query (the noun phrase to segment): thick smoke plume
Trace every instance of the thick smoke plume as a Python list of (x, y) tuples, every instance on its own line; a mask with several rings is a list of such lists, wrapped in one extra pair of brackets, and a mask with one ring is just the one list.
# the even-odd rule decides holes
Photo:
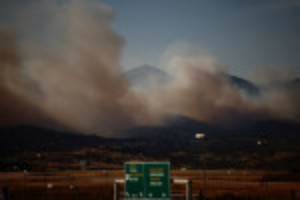
[(162, 60), (162, 65), (166, 71), (174, 77), (174, 80), (165, 85), (153, 90), (147, 98), (150, 102), (151, 109), (154, 113), (167, 114), (176, 114), (188, 116), (203, 121), (213, 123), (217, 123), (221, 125), (231, 125), (243, 120), (261, 118), (269, 113), (268, 108), (262, 105), (257, 100), (247, 98), (246, 96), (230, 84), (228, 75), (225, 71), (224, 67), (213, 57), (206, 52), (200, 51), (188, 44), (182, 43), (177, 43), (169, 48), (166, 52)]
[(261, 97), (262, 103), (272, 111), (272, 116), (275, 118), (289, 120), (300, 124), (300, 78), (298, 77), (296, 72), (286, 67), (279, 67), (261, 66), (254, 69), (252, 73), (252, 77), (260, 86), (263, 90)]
[[(260, 120), (287, 120), (299, 123), (300, 115), (300, 101), (299, 80), (296, 84), (297, 79), (291, 77), (286, 69), (282, 73), (271, 73), (274, 81), (267, 84), (260, 85), (261, 93), (254, 96), (248, 95), (243, 92), (232, 85), (229, 75), (217, 59), (205, 52), (201, 51), (189, 44), (183, 43), (176, 43), (168, 49), (163, 57), (161, 67), (174, 77), (174, 80), (163, 86), (160, 86), (149, 93), (145, 94), (148, 98), (151, 109), (156, 115), (171, 114), (176, 114), (188, 116), (203, 121), (226, 126), (235, 126), (242, 122), (248, 122)], [(290, 77), (290, 80), (284, 79), (283, 77)], [(278, 76), (273, 75), (278, 74)]]
[(0, 124), (15, 125), (22, 123), (31, 123), (39, 118), (42, 123), (42, 116), (39, 116), (39, 111), (35, 108), (30, 106), (30, 99), (34, 97), (35, 92), (30, 92), (35, 90), (35, 84), (21, 75), (21, 60), (14, 37), (12, 33), (4, 29), (0, 29), (0, 66), (1, 70), (0, 77), (0, 92), (1, 96), (0, 103)]
[[(1, 44), (0, 54), (1, 82), (1, 106), (10, 109), (8, 111), (1, 109), (2, 121), (14, 122), (25, 119), (24, 123), (30, 122), (32, 117), (32, 122), (40, 124), (42, 118), (48, 118), (59, 126), (87, 133), (98, 133), (104, 135), (112, 134), (118, 130), (143, 123), (147, 120), (147, 113), (141, 100), (130, 91), (119, 67), (119, 54), (124, 40), (113, 32), (110, 26), (113, 14), (108, 8), (84, 1), (66, 1), (61, 4), (53, 3), (44, 3), (25, 7), (24, 11), (20, 13), (14, 24), (10, 27), (11, 31), (2, 31), (0, 36)], [(31, 112), (38, 112), (38, 115)]]
[(110, 9), (104, 6), (87, 1), (52, 1), (38, 3), (33, 0), (34, 4), (23, 6), (18, 10), (13, 10), (9, 22), (5, 23), (5, 28), (0, 28), (0, 125), (33, 124), (102, 135), (110, 136), (126, 128), (140, 125), (158, 123), (161, 117), (168, 114), (183, 115), (207, 122), (225, 125), (233, 125), (243, 120), (272, 119), (292, 120), (298, 122), (300, 118), (299, 97), (299, 90), (284, 84), (263, 87), (263, 93), (254, 98), (250, 98), (231, 85), (225, 69), (215, 58), (204, 52), (199, 51), (187, 45), (176, 45), (170, 48), (163, 57), (162, 66), (173, 78), (170, 82), (143, 92), (131, 91), (120, 67), (119, 60), (124, 40), (112, 30), (111, 25), (114, 15)]

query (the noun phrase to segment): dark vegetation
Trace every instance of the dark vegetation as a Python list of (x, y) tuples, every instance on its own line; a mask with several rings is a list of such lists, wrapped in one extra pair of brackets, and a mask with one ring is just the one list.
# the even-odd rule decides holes
[[(24, 169), (38, 170), (43, 168), (45, 161), (55, 169), (79, 168), (83, 166), (89, 168), (107, 168), (111, 166), (122, 168), (123, 162), (130, 160), (169, 160), (174, 168), (187, 168), (191, 169), (202, 167), (213, 169), (218, 168), (236, 168), (243, 169), (254, 168), (277, 169), (300, 170), (300, 125), (280, 121), (263, 121), (240, 124), (234, 128), (225, 128), (200, 122), (183, 116), (166, 117), (164, 126), (158, 126), (136, 127), (123, 132), (124, 138), (104, 138), (96, 136), (62, 132), (29, 126), (11, 127), (4, 127), (0, 128), (0, 170), (5, 171)], [(195, 133), (206, 133), (206, 138), (201, 140), (195, 139)]]

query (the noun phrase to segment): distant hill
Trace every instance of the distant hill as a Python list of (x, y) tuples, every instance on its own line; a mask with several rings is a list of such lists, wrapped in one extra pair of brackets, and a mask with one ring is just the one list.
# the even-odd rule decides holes
[(96, 146), (109, 140), (96, 136), (87, 135), (72, 133), (68, 133), (42, 128), (31, 126), (17, 126), (15, 127), (0, 127), (0, 154), (8, 154), (21, 152), (26, 151), (50, 151), (54, 150), (58, 151), (71, 150), (87, 147)]
[(236, 76), (230, 75), (228, 75), (229, 79), (229, 83), (234, 87), (247, 94), (251, 96), (256, 96), (260, 94), (260, 88), (253, 83), (247, 80)]
[(292, 80), (291, 79), (290, 84), (291, 86), (298, 89), (299, 91), (300, 89), (300, 78), (296, 78)]
[(172, 80), (172, 77), (164, 71), (158, 68), (148, 65), (142, 65), (144, 66), (137, 67), (126, 72), (125, 75), (129, 81), (132, 88), (139, 89), (145, 89), (162, 84), (164, 84)]
[(246, 139), (251, 142), (261, 139), (274, 140), (279, 140), (300, 138), (300, 125), (281, 121), (267, 120), (269, 121), (260, 121), (244, 123), (232, 128), (226, 128), (215, 125), (202, 122), (183, 116), (166, 116), (164, 120), (164, 125), (148, 126), (143, 126), (135, 127), (125, 130), (121, 134), (125, 137), (112, 139), (89, 135), (62, 132), (30, 126), (6, 127), (0, 127), (0, 154), (5, 154), (16, 153), (26, 151), (65, 151), (74, 150), (87, 147), (96, 147), (103, 144), (116, 144), (121, 146), (127, 142), (135, 142), (147, 140), (153, 144), (159, 144), (164, 141), (164, 146), (158, 146), (156, 150), (159, 152), (161, 148), (165, 148), (169, 151), (180, 148), (190, 141), (196, 140), (195, 133), (206, 133), (206, 141), (238, 140), (242, 140)]
[(209, 136), (213, 137), (227, 132), (226, 130), (214, 125), (212, 125), (195, 120), (188, 117), (182, 116), (176, 115), (178, 116), (166, 116), (163, 121), (164, 121), (164, 125), (158, 125), (134, 127), (130, 129), (125, 130), (123, 134), (130, 138), (136, 138), (159, 139), (163, 139), (172, 141), (177, 142), (190, 140), (195, 138), (195, 134), (199, 132), (201, 133), (205, 133)]
[(300, 92), (300, 78), (294, 78), (294, 79), (282, 81), (277, 81), (271, 82), (270, 86), (268, 87), (274, 87), (287, 89), (292, 90), (295, 92)]
[[(174, 166), (188, 166), (195, 169), (203, 164), (201, 160), (204, 155), (208, 156), (207, 163), (207, 168), (246, 167), (265, 167), (275, 169), (299, 169), (300, 143), (300, 125), (281, 121), (268, 120), (244, 123), (232, 128), (225, 128), (202, 122), (183, 116), (166, 116), (164, 125), (135, 127), (123, 131), (124, 138), (114, 138), (112, 139), (80, 134), (62, 132), (30, 126), (8, 127), (0, 127), (0, 136), (0, 170), (14, 170), (11, 165), (24, 166), (29, 169), (42, 169), (43, 163), (31, 162), (35, 155), (34, 152), (58, 152), (57, 157), (47, 159), (52, 162), (70, 162), (68, 164), (64, 163), (60, 166), (70, 166), (80, 158), (94, 160), (96, 167), (98, 161), (122, 165), (124, 160), (113, 159), (113, 155), (119, 154), (124, 155), (125, 160), (137, 159), (137, 157), (146, 158), (153, 160), (170, 160)], [(203, 133), (207, 136), (203, 139), (195, 139), (195, 133)], [(81, 150), (80, 157), (72, 151)], [(257, 160), (263, 157), (266, 158), (266, 162)], [(98, 150), (85, 151), (91, 148)]]
[(165, 124), (158, 126), (146, 126), (136, 127), (126, 130), (124, 134), (132, 138), (140, 138), (159, 139), (176, 140), (181, 141), (195, 139), (195, 133), (205, 133), (208, 139), (219, 139), (235, 137), (236, 138), (241, 138), (246, 137), (256, 139), (262, 138), (269, 139), (292, 138), (300, 138), (300, 124), (283, 121), (273, 120), (269, 120), (245, 121), (242, 123), (240, 123), (233, 127), (223, 127), (213, 124), (209, 124), (199, 121), (193, 119), (188, 117), (182, 116), (169, 116), (165, 117)]
[[(211, 124), (200, 122), (184, 116), (167, 116), (165, 125), (157, 126), (149, 126), (137, 127), (130, 129), (125, 132), (129, 137), (125, 151), (132, 152), (138, 152), (143, 155), (150, 156), (157, 158), (167, 158), (171, 155), (172, 162), (180, 165), (185, 164), (193, 167), (202, 164), (192, 155), (199, 154), (205, 154), (210, 157), (207, 161), (207, 166), (214, 168), (233, 166), (237, 167), (250, 166), (249, 163), (253, 163), (253, 166), (260, 167), (265, 167), (275, 169), (299, 169), (300, 141), (300, 125), (282, 121), (269, 120), (265, 121), (249, 121), (231, 128), (224, 128)], [(195, 139), (195, 133), (204, 133), (206, 137), (203, 139)], [(275, 155), (286, 155), (286, 157), (277, 159)], [(268, 163), (261, 160), (269, 157)]]
[[(129, 81), (132, 88), (137, 89), (145, 90), (146, 89), (168, 83), (170, 81), (174, 78), (166, 72), (156, 67), (148, 65), (142, 65), (144, 66), (137, 67), (130, 70), (125, 73), (125, 75)], [(260, 88), (250, 81), (239, 77), (228, 74), (228, 80), (231, 85), (242, 92), (250, 96), (254, 96), (259, 95), (260, 91)]]

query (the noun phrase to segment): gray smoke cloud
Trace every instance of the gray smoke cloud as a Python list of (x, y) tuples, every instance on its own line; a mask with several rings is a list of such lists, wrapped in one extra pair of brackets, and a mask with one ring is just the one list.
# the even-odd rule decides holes
[(203, 121), (228, 126), (235, 125), (243, 121), (252, 120), (266, 120), (270, 119), (291, 121), (299, 123), (300, 115), (300, 98), (299, 83), (296, 87), (292, 80), (296, 80), (295, 73), (290, 73), (288, 69), (281, 69), (280, 72), (268, 70), (268, 74), (259, 73), (263, 70), (260, 66), (256, 77), (263, 76), (262, 80), (270, 80), (266, 83), (256, 82), (262, 90), (260, 94), (254, 97), (250, 97), (232, 85), (226, 69), (217, 59), (206, 52), (202, 51), (187, 43), (179, 42), (170, 46), (166, 51), (161, 63), (162, 69), (165, 70), (174, 77), (173, 81), (153, 89), (145, 94), (150, 103), (149, 104), (154, 113), (162, 115), (166, 113), (171, 114), (178, 114), (188, 116)]
[(225, 67), (221, 65), (217, 59), (205, 52), (201, 51), (189, 44), (185, 43), (177, 43), (169, 47), (162, 58), (161, 67), (174, 77), (172, 82), (151, 90), (151, 92), (147, 91), (147, 98), (152, 111), (161, 115), (166, 114), (176, 114), (188, 116), (203, 121), (213, 123), (217, 123), (221, 125), (232, 125), (240, 120), (262, 118), (270, 113), (269, 109), (263, 105), (256, 99), (247, 98), (243, 93), (231, 85), (228, 79)]
[[(39, 93), (37, 92), (30, 92), (37, 89), (35, 84), (24, 76), (22, 76), (20, 70), (21, 60), (16, 43), (15, 42), (15, 38), (12, 33), (4, 29), (0, 29), (0, 67), (1, 71), (0, 76), (0, 92), (1, 96), (0, 101), (0, 124), (15, 125), (21, 123), (28, 123), (34, 121), (39, 117), (41, 122), (43, 117), (39, 116), (39, 111), (35, 108), (30, 108), (30, 99), (36, 95), (30, 95)], [(24, 98), (25, 95), (28, 98)]]
[[(19, 115), (32, 116), (35, 123), (40, 123), (40, 116), (31, 113), (30, 110), (37, 110), (41, 115), (52, 120), (61, 126), (83, 132), (92, 133), (98, 133), (102, 135), (110, 135), (119, 130), (146, 122), (148, 118), (146, 109), (142, 100), (129, 90), (127, 81), (123, 77), (119, 65), (119, 59), (121, 48), (124, 40), (111, 29), (110, 24), (114, 16), (110, 9), (101, 5), (87, 1), (67, 1), (62, 3), (48, 2), (33, 4), (22, 9), (11, 27), (12, 33), (4, 31), (1, 35), (1, 41), (5, 41), (1, 46), (1, 74), (1, 88), (2, 94), (9, 94), (6, 100), (1, 99), (1, 106), (16, 107), (15, 112), (10, 112), (12, 116), (8, 121), (16, 121)], [(7, 120), (6, 113), (1, 112), (1, 116)], [(16, 108), (25, 103), (22, 109)], [(16, 102), (10, 102), (13, 97)], [(13, 33), (17, 34), (15, 39)]]
[(250, 73), (251, 77), (252, 80), (258, 84), (263, 85), (261, 86), (268, 85), (276, 85), (276, 84), (285, 82), (293, 80), (298, 78), (298, 73), (294, 70), (287, 67), (279, 66), (267, 66), (261, 65), (263, 66), (258, 66), (254, 68), (253, 69)]
[(245, 119), (285, 119), (299, 122), (299, 92), (285, 85), (264, 87), (264, 93), (257, 98), (249, 98), (232, 86), (229, 82), (225, 67), (221, 65), (219, 61), (207, 53), (196, 49), (187, 44), (174, 45), (168, 49), (162, 59), (162, 67), (173, 77), (172, 81), (146, 91), (134, 91), (129, 88), (128, 81), (124, 78), (119, 61), (124, 39), (116, 34), (110, 26), (115, 15), (109, 8), (90, 1), (75, 1), (50, 1), (35, 2), (24, 5), (19, 9), (13, 10), (9, 22), (4, 23), (0, 31), (0, 125), (33, 124), (108, 136), (114, 135), (121, 130), (131, 127), (148, 124), (160, 123), (160, 117), (169, 114), (180, 114), (203, 121), (225, 125), (233, 124)]
[(252, 71), (252, 77), (256, 82), (263, 90), (261, 98), (262, 101), (265, 106), (272, 111), (272, 115), (276, 118), (290, 120), (297, 123), (300, 123), (300, 80), (297, 73), (293, 70), (287, 67), (282, 67), (259, 66)]

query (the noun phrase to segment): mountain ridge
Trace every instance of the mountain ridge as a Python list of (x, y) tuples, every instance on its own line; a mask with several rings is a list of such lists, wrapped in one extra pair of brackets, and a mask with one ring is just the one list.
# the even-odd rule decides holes
[[(174, 78), (165, 71), (154, 66), (151, 66), (146, 64), (141, 66), (140, 66), (129, 70), (124, 73), (125, 76), (128, 80), (132, 88), (142, 89), (144, 90), (151, 87), (167, 83), (174, 79)], [(256, 96), (260, 94), (260, 90), (259, 86), (248, 80), (237, 76), (228, 74), (224, 74), (228, 79), (228, 83), (233, 87), (251, 96)]]

